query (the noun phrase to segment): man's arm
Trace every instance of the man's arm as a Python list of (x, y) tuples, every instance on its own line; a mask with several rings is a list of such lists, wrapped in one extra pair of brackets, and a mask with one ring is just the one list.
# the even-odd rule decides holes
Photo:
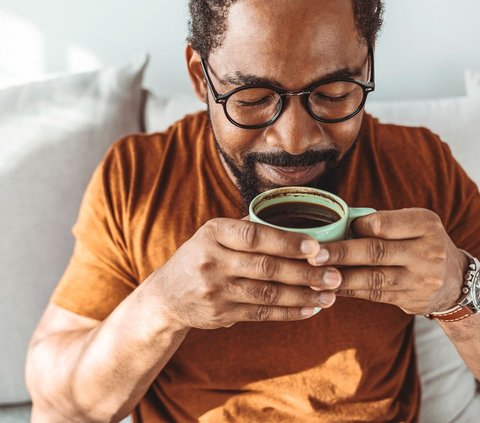
[(480, 313), (456, 322), (443, 322), (439, 321), (439, 323), (450, 339), (453, 343), (467, 365), (476, 377), (479, 382), (480, 380)]
[(338, 287), (339, 279), (331, 280), (332, 271), (337, 274), (337, 270), (312, 266), (305, 260), (315, 256), (319, 248), (318, 242), (302, 234), (287, 232), (243, 220), (225, 219), (214, 219), (205, 224), (191, 239), (184, 243), (166, 263), (154, 272), (136, 289), (102, 322), (78, 316), (53, 305), (49, 306), (32, 340), (27, 365), (27, 379), (34, 405), (34, 420), (47, 422), (102, 421), (118, 420), (130, 413), (182, 342), (189, 328), (214, 329), (231, 326), (239, 321), (295, 321), (310, 318), (322, 308), (331, 306), (336, 299), (333, 290)]
[(187, 331), (171, 321), (162, 318), (161, 310), (149, 301), (144, 292), (147, 287), (142, 285), (112, 312), (110, 316), (103, 322), (83, 317), (51, 304), (47, 308), (32, 339), (27, 360), (26, 376), (29, 389), (33, 401), (32, 422), (94, 422), (117, 421), (127, 416), (144, 395), (154, 379), (183, 341)]

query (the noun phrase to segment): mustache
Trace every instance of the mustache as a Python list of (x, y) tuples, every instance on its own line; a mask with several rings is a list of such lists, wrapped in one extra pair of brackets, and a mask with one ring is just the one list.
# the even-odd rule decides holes
[(263, 163), (271, 166), (284, 167), (308, 167), (323, 162), (337, 162), (340, 153), (334, 148), (329, 149), (319, 150), (310, 150), (298, 155), (293, 155), (284, 151), (263, 153), (255, 152), (249, 153), (244, 157), (244, 162), (247, 167), (251, 166), (255, 163)]

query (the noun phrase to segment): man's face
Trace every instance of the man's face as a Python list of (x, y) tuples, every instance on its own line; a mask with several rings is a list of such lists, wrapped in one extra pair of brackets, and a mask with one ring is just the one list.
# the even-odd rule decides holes
[[(342, 70), (359, 70), (356, 78), (366, 81), (368, 77), (368, 49), (360, 40), (354, 21), (351, 0), (241, 0), (230, 8), (223, 44), (207, 58), (212, 81), (220, 95), (244, 84), (252, 77), (259, 78), (290, 91), (300, 90), (325, 77)], [(230, 175), (238, 184), (246, 203), (259, 192), (278, 186), (297, 185), (309, 185), (332, 189), (333, 170), (352, 147), (360, 129), (363, 113), (341, 123), (320, 123), (309, 115), (300, 97), (288, 97), (283, 114), (271, 125), (261, 129), (240, 129), (228, 121), (220, 104), (216, 104), (209, 91), (208, 102), (211, 123), (219, 149)]]

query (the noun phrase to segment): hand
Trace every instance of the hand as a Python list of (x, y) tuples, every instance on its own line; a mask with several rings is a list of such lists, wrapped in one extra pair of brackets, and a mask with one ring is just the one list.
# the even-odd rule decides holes
[(309, 260), (312, 265), (341, 266), (342, 280), (337, 295), (357, 298), (396, 305), (409, 314), (427, 314), (438, 311), (443, 311), (454, 306), (460, 297), (464, 274), (468, 264), (468, 259), (452, 242), (438, 216), (429, 210), (415, 208), (392, 211), (382, 211), (357, 219), (352, 226), (354, 234), (363, 238), (324, 244), (317, 257)]
[(155, 297), (165, 315), (183, 328), (211, 329), (230, 326), (241, 321), (288, 321), (305, 319), (318, 312), (318, 307), (324, 308), (332, 305), (336, 299), (333, 291), (340, 284), (340, 274), (336, 269), (312, 266), (305, 260), (316, 256), (320, 247), (318, 242), (305, 235), (279, 230), (245, 220), (219, 218), (210, 221), (200, 228), (192, 238), (182, 245), (166, 264), (151, 275), (147, 281), (147, 295)]

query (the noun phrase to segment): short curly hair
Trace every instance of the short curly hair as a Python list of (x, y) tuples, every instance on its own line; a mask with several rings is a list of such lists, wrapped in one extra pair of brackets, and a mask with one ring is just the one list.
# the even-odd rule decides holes
[[(189, 10), (190, 14), (189, 27), (189, 33), (186, 41), (204, 58), (208, 58), (211, 53), (222, 44), (227, 26), (227, 20), (229, 8), (239, 0), (189, 0)], [(353, 4), (355, 22), (361, 40), (369, 46), (374, 46), (377, 37), (383, 22), (383, 13), (384, 9), (383, 0), (351, 0)]]

